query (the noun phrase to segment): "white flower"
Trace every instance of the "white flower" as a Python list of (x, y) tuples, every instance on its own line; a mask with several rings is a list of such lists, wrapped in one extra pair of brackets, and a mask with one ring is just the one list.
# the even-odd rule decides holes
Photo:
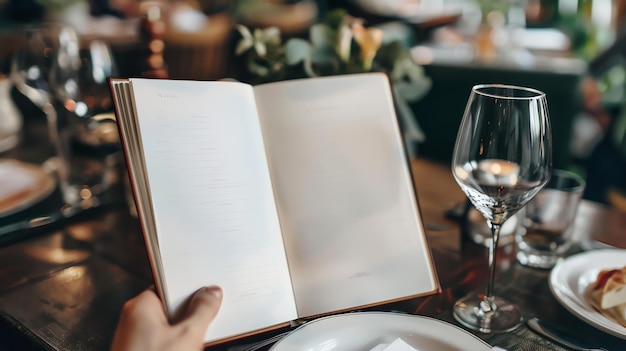
[(366, 28), (359, 22), (352, 23), (352, 29), (355, 41), (356, 41), (360, 48), (360, 57), (363, 62), (363, 68), (366, 72), (371, 70), (373, 60), (379, 48), (381, 47), (383, 38), (383, 31), (377, 28)]

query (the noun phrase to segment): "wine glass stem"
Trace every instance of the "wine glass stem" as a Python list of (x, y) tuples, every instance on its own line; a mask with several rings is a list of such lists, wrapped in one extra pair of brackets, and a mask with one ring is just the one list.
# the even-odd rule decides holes
[(497, 250), (500, 233), (500, 225), (489, 222), (490, 227), (491, 231), (491, 242), (489, 246), (488, 254), (489, 274), (487, 288), (487, 292), (485, 298), (485, 302), (487, 306), (482, 307), (490, 310), (484, 312), (494, 312), (495, 308), (493, 301), (494, 294), (493, 290), (495, 278), (496, 268)]
[(43, 110), (46, 116), (48, 127), (49, 138), (54, 145), (54, 149), (56, 156), (55, 164), (54, 164), (56, 175), (57, 175), (61, 192), (66, 203), (73, 204), (76, 199), (76, 197), (70, 189), (69, 180), (69, 173), (68, 164), (69, 156), (67, 146), (60, 134), (59, 127), (58, 113), (55, 107), (52, 103), (48, 102), (43, 105)]
[(45, 102), (42, 109), (46, 116), (48, 129), (48, 134), (51, 141), (55, 148), (55, 151), (58, 155), (60, 152), (59, 139), (58, 132), (57, 128), (58, 120), (57, 112), (53, 104), (49, 102)]

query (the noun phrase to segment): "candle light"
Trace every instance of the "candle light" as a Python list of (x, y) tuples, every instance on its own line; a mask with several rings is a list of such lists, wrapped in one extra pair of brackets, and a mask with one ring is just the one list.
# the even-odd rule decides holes
[(480, 182), (495, 185), (513, 185), (518, 182), (519, 166), (515, 163), (504, 160), (494, 159), (486, 159), (478, 162), (477, 169), (477, 177)]

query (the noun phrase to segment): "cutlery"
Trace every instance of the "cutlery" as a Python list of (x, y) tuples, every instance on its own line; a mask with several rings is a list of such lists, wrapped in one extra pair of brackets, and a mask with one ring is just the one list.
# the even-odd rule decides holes
[(576, 351), (609, 351), (600, 347), (591, 347), (588, 343), (578, 339), (567, 331), (565, 331), (554, 325), (550, 324), (536, 317), (527, 321), (527, 324), (530, 329), (556, 343)]

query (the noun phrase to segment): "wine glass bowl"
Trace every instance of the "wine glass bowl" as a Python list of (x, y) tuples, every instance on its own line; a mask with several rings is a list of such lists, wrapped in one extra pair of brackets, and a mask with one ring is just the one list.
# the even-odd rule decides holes
[(11, 66), (11, 77), (15, 87), (33, 103), (33, 104), (42, 110), (46, 103), (51, 103), (49, 91), (48, 78), (54, 55), (60, 44), (58, 38), (59, 32), (63, 30), (61, 27), (51, 23), (44, 23), (37, 25), (24, 27), (21, 44), (13, 59)]
[(472, 204), (485, 218), (491, 230), (491, 238), (489, 248), (489, 273), (486, 293), (471, 294), (458, 301), (455, 305), (453, 315), (460, 323), (472, 329), (487, 333), (512, 330), (521, 323), (522, 314), (514, 305), (502, 298), (494, 296), (495, 265), (500, 226), (531, 200), (548, 181), (552, 172), (551, 129), (546, 98), (543, 92), (529, 88), (496, 84), (482, 84), (472, 88), (458, 133), (453, 155), (452, 168), (453, 176)]
[(68, 123), (69, 133), (72, 141), (91, 148), (115, 147), (119, 142), (113, 104), (110, 95), (108, 84), (108, 78), (117, 76), (117, 67), (111, 50), (108, 44), (100, 40), (92, 40), (82, 45), (74, 60), (76, 62), (75, 77), (69, 77), (63, 74), (63, 69), (56, 78), (53, 71), (53, 80), (60, 89), (56, 93), (59, 100), (64, 101), (63, 108), (70, 116)]
[(68, 75), (72, 74), (71, 70), (76, 68), (71, 63), (70, 55), (77, 50), (78, 36), (72, 27), (59, 23), (44, 22), (23, 27), (22, 41), (11, 64), (11, 78), (16, 88), (38, 108), (45, 114), (47, 120), (49, 141), (52, 145), (53, 154), (44, 163), (45, 168), (54, 172), (58, 179), (64, 201), (71, 202), (74, 198), (67, 181), (68, 169), (68, 161), (59, 132), (59, 117), (50, 79), (52, 70), (56, 67), (64, 67)]
[(46, 22), (27, 26), (23, 30), (21, 45), (15, 55), (11, 65), (11, 78), (17, 89), (24, 95), (36, 106), (42, 110), (47, 103), (52, 103), (52, 94), (50, 80), (50, 76), (54, 67), (64, 67), (65, 74), (73, 74), (77, 67), (70, 56), (77, 53), (78, 38), (76, 32), (70, 27), (62, 24)]

